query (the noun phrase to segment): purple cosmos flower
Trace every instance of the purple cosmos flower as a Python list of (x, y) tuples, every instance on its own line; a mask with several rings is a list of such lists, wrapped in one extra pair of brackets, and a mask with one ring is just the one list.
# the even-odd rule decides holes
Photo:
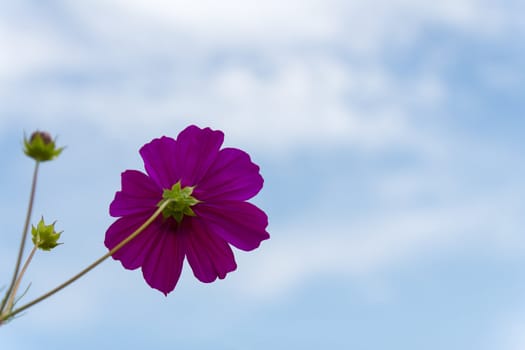
[(105, 240), (106, 248), (111, 249), (128, 236), (152, 215), (163, 200), (172, 199), (171, 203), (156, 220), (141, 233), (113, 255), (127, 270), (142, 267), (143, 276), (148, 284), (166, 295), (174, 289), (180, 276), (185, 256), (196, 277), (203, 282), (212, 282), (218, 277), (223, 280), (227, 273), (236, 269), (236, 263), (230, 245), (248, 252), (258, 247), (262, 241), (269, 238), (266, 228), (268, 223), (267, 216), (261, 209), (245, 201), (256, 195), (262, 187), (263, 179), (259, 173), (259, 167), (252, 163), (248, 154), (236, 148), (220, 148), (223, 142), (224, 134), (220, 131), (189, 126), (179, 134), (176, 140), (166, 137), (155, 139), (140, 149), (147, 174), (134, 170), (127, 170), (122, 173), (122, 190), (117, 192), (110, 206), (110, 216), (119, 217), (107, 230)]

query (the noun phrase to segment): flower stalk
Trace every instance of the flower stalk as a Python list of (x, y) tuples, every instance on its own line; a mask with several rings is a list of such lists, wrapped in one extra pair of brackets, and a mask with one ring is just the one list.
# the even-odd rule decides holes
[(25, 247), (25, 243), (27, 239), (27, 235), (31, 218), (33, 207), (34, 199), (36, 191), (37, 180), (40, 162), (38, 159), (35, 163), (30, 194), (29, 202), (22, 234), (17, 260), (15, 265), (15, 269), (13, 274), (11, 282), (8, 288), (0, 306), (0, 314), (3, 314), (6, 310), (10, 310), (6, 306), (9, 299), (15, 298), (15, 290), (14, 290), (16, 282), (19, 276), (20, 267)]
[[(10, 310), (12, 310), (14, 304), (15, 298), (17, 293), (23, 277), (34, 255), (37, 250), (38, 247), (35, 245), (31, 251), (23, 266), (17, 279), (15, 283), (11, 294), (6, 304), (6, 314), (9, 314)], [(0, 320), (4, 319), (0, 316)]]

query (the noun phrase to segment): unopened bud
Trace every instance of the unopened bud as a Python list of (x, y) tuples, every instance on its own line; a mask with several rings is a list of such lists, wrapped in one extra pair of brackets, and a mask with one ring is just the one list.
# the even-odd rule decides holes
[(62, 244), (57, 242), (60, 237), (62, 232), (56, 232), (54, 227), (55, 223), (46, 226), (42, 217), (37, 226), (32, 225), (32, 240), (35, 246), (40, 249), (47, 251), (49, 251), (57, 246), (57, 245)]
[(24, 153), (35, 160), (43, 162), (52, 160), (58, 156), (62, 151), (65, 147), (56, 148), (55, 142), (49, 133), (41, 131), (35, 131), (29, 139), (24, 138)]

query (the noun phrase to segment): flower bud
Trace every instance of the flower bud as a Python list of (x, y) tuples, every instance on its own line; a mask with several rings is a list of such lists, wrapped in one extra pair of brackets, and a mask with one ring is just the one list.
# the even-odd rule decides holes
[(24, 138), (24, 153), (35, 160), (42, 162), (52, 160), (58, 156), (62, 151), (65, 147), (56, 148), (55, 142), (49, 133), (41, 131), (36, 131), (31, 135), (30, 139)]
[(32, 225), (32, 240), (35, 246), (40, 249), (47, 251), (49, 251), (57, 246), (57, 245), (62, 244), (57, 242), (60, 237), (62, 232), (56, 232), (54, 227), (55, 223), (46, 226), (42, 217), (37, 226)]

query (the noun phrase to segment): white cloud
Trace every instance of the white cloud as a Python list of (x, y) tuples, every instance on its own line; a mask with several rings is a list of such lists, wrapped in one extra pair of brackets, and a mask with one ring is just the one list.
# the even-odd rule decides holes
[[(447, 98), (447, 86), (432, 69), (408, 79), (386, 70), (381, 62), (384, 53), (413, 44), (426, 26), (438, 21), (458, 31), (478, 30), (478, 35), (496, 35), (512, 16), (505, 6), (490, 8), (478, 0), (450, 1), (423, 4), (409, 0), (360, 2), (321, 1), (261, 2), (224, 1), (219, 3), (208, 1), (195, 3), (158, 0), (153, 2), (113, 0), (64, 4), (63, 11), (70, 16), (74, 30), (70, 31), (53, 22), (53, 18), (28, 17), (29, 27), (9, 19), (1, 27), (0, 51), (11, 53), (0, 58), (0, 75), (7, 79), (0, 86), (0, 98), (6, 115), (16, 114), (17, 118), (62, 124), (84, 118), (112, 135), (133, 134), (165, 128), (177, 128), (190, 122), (226, 129), (234, 139), (280, 150), (295, 145), (329, 142), (375, 148), (407, 141), (414, 107), (430, 109)], [(253, 58), (214, 66), (214, 58), (222, 52), (237, 52)], [(54, 76), (56, 72), (81, 76), (78, 83), (65, 83)], [(350, 60), (333, 53), (334, 48), (351, 51)], [(167, 66), (155, 74), (155, 67), (159, 62)], [(255, 66), (255, 61), (262, 62), (264, 74)]]
[[(268, 76), (261, 76), (246, 66), (232, 66), (219, 71), (208, 77), (184, 86), (167, 89), (164, 96), (148, 96), (142, 81), (129, 78), (119, 84), (119, 88), (95, 86), (79, 90), (54, 85), (44, 91), (40, 90), (34, 91), (31, 104), (23, 104), (24, 96), (15, 94), (5, 101), (9, 105), (16, 105), (17, 110), (31, 116), (35, 114), (34, 108), (38, 105), (38, 119), (47, 123), (67, 123), (80, 117), (99, 125), (103, 131), (113, 135), (126, 135), (138, 131), (162, 129), (191, 122), (203, 125), (211, 125), (228, 131), (234, 141), (252, 142), (267, 149), (281, 150), (285, 147), (332, 141), (373, 147), (396, 142), (406, 137), (404, 107), (391, 92), (394, 81), (385, 77), (368, 80), (369, 70), (353, 71), (338, 62), (290, 59), (277, 65), (274, 72)], [(346, 101), (354, 98), (367, 106), (377, 100), (381, 102), (377, 107), (353, 107)]]
[[(321, 276), (358, 281), (381, 281), (381, 276), (388, 276), (390, 270), (430, 257), (434, 258), (465, 252), (507, 260), (522, 255), (525, 247), (522, 231), (523, 194), (525, 190), (518, 174), (523, 172), (519, 154), (478, 144), (470, 145), (466, 140), (442, 142), (440, 151), (424, 150), (425, 159), (415, 167), (375, 172), (366, 182), (366, 211), (353, 214), (353, 208), (359, 207), (360, 199), (344, 188), (344, 178), (331, 177), (322, 185), (321, 195), (294, 220), (271, 228), (272, 239), (263, 245), (260, 257), (243, 261), (251, 272), (242, 277), (251, 281), (240, 286), (245, 294), (261, 298), (270, 298), (290, 293)], [(429, 139), (429, 145), (439, 141)], [(508, 164), (516, 164), (511, 169)]]
[[(268, 57), (276, 54), (302, 57), (313, 50), (350, 49), (354, 58), (362, 56), (368, 60), (377, 61), (387, 52), (413, 44), (428, 26), (437, 24), (458, 32), (470, 32), (477, 36), (499, 36), (523, 26), (516, 14), (521, 6), (507, 3), (489, 4), (481, 0), (426, 2), (407, 0), (342, 1), (338, 0), (322, 1), (317, 0), (303, 1), (295, 0), (284, 3), (274, 0), (264, 2), (229, 0), (219, 2), (207, 1), (194, 2), (157, 0), (151, 1), (135, 0), (129, 1), (112, 0), (84, 2), (63, 3), (61, 11), (69, 16), (69, 22), (55, 21), (52, 9), (41, 15), (29, 5), (10, 6), (3, 16), (1, 49), (10, 54), (2, 59), (2, 71), (9, 69), (13, 75), (18, 70), (27, 71), (31, 67), (44, 68), (78, 60), (84, 64), (118, 63), (122, 66), (158, 55), (166, 55), (174, 59), (207, 60), (207, 56), (225, 49), (251, 52)], [(17, 15), (23, 18), (24, 22), (16, 20)]]
[(245, 280), (240, 288), (243, 293), (256, 298), (273, 298), (288, 294), (310, 282), (317, 276), (331, 276), (338, 279), (371, 280), (392, 268), (418, 261), (423, 257), (447, 254), (450, 248), (459, 246), (468, 249), (469, 244), (482, 242), (492, 249), (499, 250), (503, 244), (505, 253), (524, 245), (522, 240), (517, 241), (517, 227), (505, 225), (507, 217), (495, 216), (492, 198), (482, 203), (467, 203), (435, 209), (415, 209), (389, 213), (373, 213), (360, 221), (354, 222), (345, 222), (329, 225), (319, 223), (306, 226), (278, 227), (273, 229), (272, 241), (260, 248), (265, 251), (256, 259), (247, 259), (241, 263), (248, 265)]
[(222, 41), (237, 40), (242, 39), (256, 42), (261, 40), (266, 41), (270, 39), (284, 40), (297, 39), (327, 38), (334, 30), (333, 14), (334, 10), (330, 5), (319, 1), (304, 1), (294, 0), (284, 3), (276, 1), (267, 1), (263, 2), (230, 0), (218, 2), (212, 1), (201, 1), (197, 2), (156, 0), (150, 2), (113, 0), (112, 4), (120, 13), (128, 15), (133, 20), (164, 28), (176, 30), (189, 34), (196, 39), (212, 39)]
[[(508, 22), (515, 10), (510, 4), (489, 4), (482, 0), (423, 2), (412, 0), (375, 0), (366, 2), (333, 0), (327, 1), (314, 0), (304, 1), (295, 0), (284, 3), (274, 0), (264, 2), (231, 0), (218, 2), (210, 1), (193, 2), (156, 0), (147, 2), (139, 0), (128, 1), (114, 0), (85, 4), (79, 3), (73, 9), (87, 19), (87, 23), (103, 35), (110, 34), (130, 38), (125, 30), (116, 28), (116, 23), (132, 23), (134, 27), (146, 32), (150, 30), (172, 34), (180, 33), (195, 41), (192, 45), (203, 45), (219, 46), (226, 45), (273, 48), (304, 43), (337, 43), (363, 54), (373, 54), (391, 44), (393, 39), (398, 44), (416, 39), (423, 28), (434, 23), (483, 35), (497, 35), (512, 27)], [(148, 37), (133, 35), (134, 39)]]

